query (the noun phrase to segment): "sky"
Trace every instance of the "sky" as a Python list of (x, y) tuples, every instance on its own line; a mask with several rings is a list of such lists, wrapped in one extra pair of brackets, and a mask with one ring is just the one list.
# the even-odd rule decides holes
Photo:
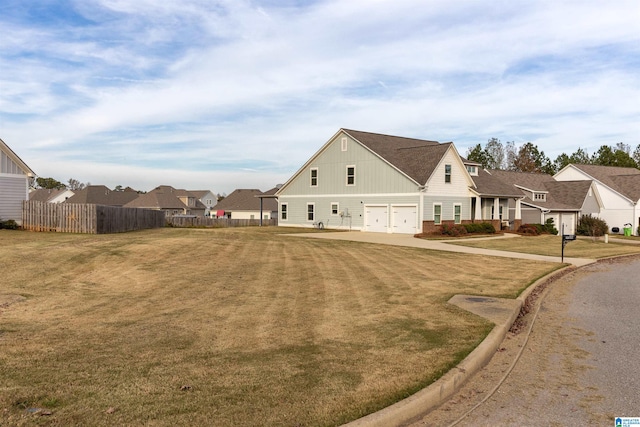
[(629, 144), (634, 149), (640, 142), (640, 1), (462, 0), (175, 0), (1, 0), (0, 13), (0, 136), (39, 176), (115, 187), (122, 184), (145, 192), (161, 185), (226, 194), (237, 188), (269, 189), (286, 181), (341, 128), (454, 143), (462, 156), (470, 147), (494, 137), (520, 145), (531, 141), (550, 158), (582, 148), (592, 155), (601, 145)]

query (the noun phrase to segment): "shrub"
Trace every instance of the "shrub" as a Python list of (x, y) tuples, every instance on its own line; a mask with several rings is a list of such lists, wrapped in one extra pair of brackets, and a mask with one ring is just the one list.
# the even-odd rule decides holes
[(455, 237), (467, 234), (467, 230), (463, 225), (459, 224), (452, 225), (444, 224), (441, 227), (441, 234), (443, 235), (447, 235)]
[(18, 225), (15, 220), (9, 219), (11, 220), (1, 221), (0, 219), (0, 229), (9, 229), (14, 230), (18, 229)]
[(496, 231), (494, 227), (491, 223), (487, 222), (483, 222), (481, 223), (474, 223), (464, 224), (465, 229), (469, 233), (492, 234), (494, 234)]
[(599, 218), (594, 217), (590, 215), (583, 215), (580, 219), (576, 228), (576, 234), (586, 236), (591, 236), (595, 237), (605, 235), (609, 230), (607, 223), (603, 220)]
[(519, 227), (518, 232), (519, 233), (527, 235), (537, 235), (535, 236), (542, 234), (543, 226), (540, 224), (524, 224)]
[(545, 232), (549, 233), (550, 234), (556, 235), (558, 234), (558, 230), (555, 227), (553, 218), (548, 218), (545, 223), (544, 226)]

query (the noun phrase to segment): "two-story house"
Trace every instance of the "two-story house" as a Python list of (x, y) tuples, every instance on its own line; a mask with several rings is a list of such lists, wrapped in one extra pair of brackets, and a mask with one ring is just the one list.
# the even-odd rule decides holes
[(390, 233), (405, 233), (414, 234), (440, 226), (443, 222), (460, 223), (473, 220), (476, 215), (472, 211), (472, 199), (476, 201), (476, 193), (471, 197), (470, 189), (475, 188), (475, 184), (453, 143), (445, 143), (364, 132), (346, 129), (341, 129), (312, 156), (276, 193), (278, 200), (278, 225), (346, 229)]

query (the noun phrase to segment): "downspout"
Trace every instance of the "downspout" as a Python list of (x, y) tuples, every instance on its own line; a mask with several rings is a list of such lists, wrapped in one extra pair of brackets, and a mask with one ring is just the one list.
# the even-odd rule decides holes
[(419, 219), (420, 233), (424, 232), (423, 231), (424, 213), (424, 195), (426, 191), (426, 185), (421, 185), (423, 186), (418, 186), (419, 194)]

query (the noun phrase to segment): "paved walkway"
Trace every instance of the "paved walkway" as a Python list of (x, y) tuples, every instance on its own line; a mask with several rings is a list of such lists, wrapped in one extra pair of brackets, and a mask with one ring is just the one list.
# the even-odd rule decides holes
[[(558, 256), (547, 256), (470, 247), (449, 244), (446, 242), (460, 242), (460, 240), (432, 240), (416, 238), (408, 234), (390, 234), (354, 231), (348, 232), (334, 232), (312, 233), (291, 234), (291, 236), (309, 237), (322, 239), (345, 240), (388, 245), (412, 247), (443, 251), (464, 253), (493, 256), (560, 263), (562, 258)], [(565, 257), (563, 262), (578, 266), (583, 266), (596, 262), (596, 259), (572, 258)], [(475, 238), (474, 241), (478, 240), (514, 238), (520, 238), (520, 235), (508, 234), (498, 236), (483, 238)]]

